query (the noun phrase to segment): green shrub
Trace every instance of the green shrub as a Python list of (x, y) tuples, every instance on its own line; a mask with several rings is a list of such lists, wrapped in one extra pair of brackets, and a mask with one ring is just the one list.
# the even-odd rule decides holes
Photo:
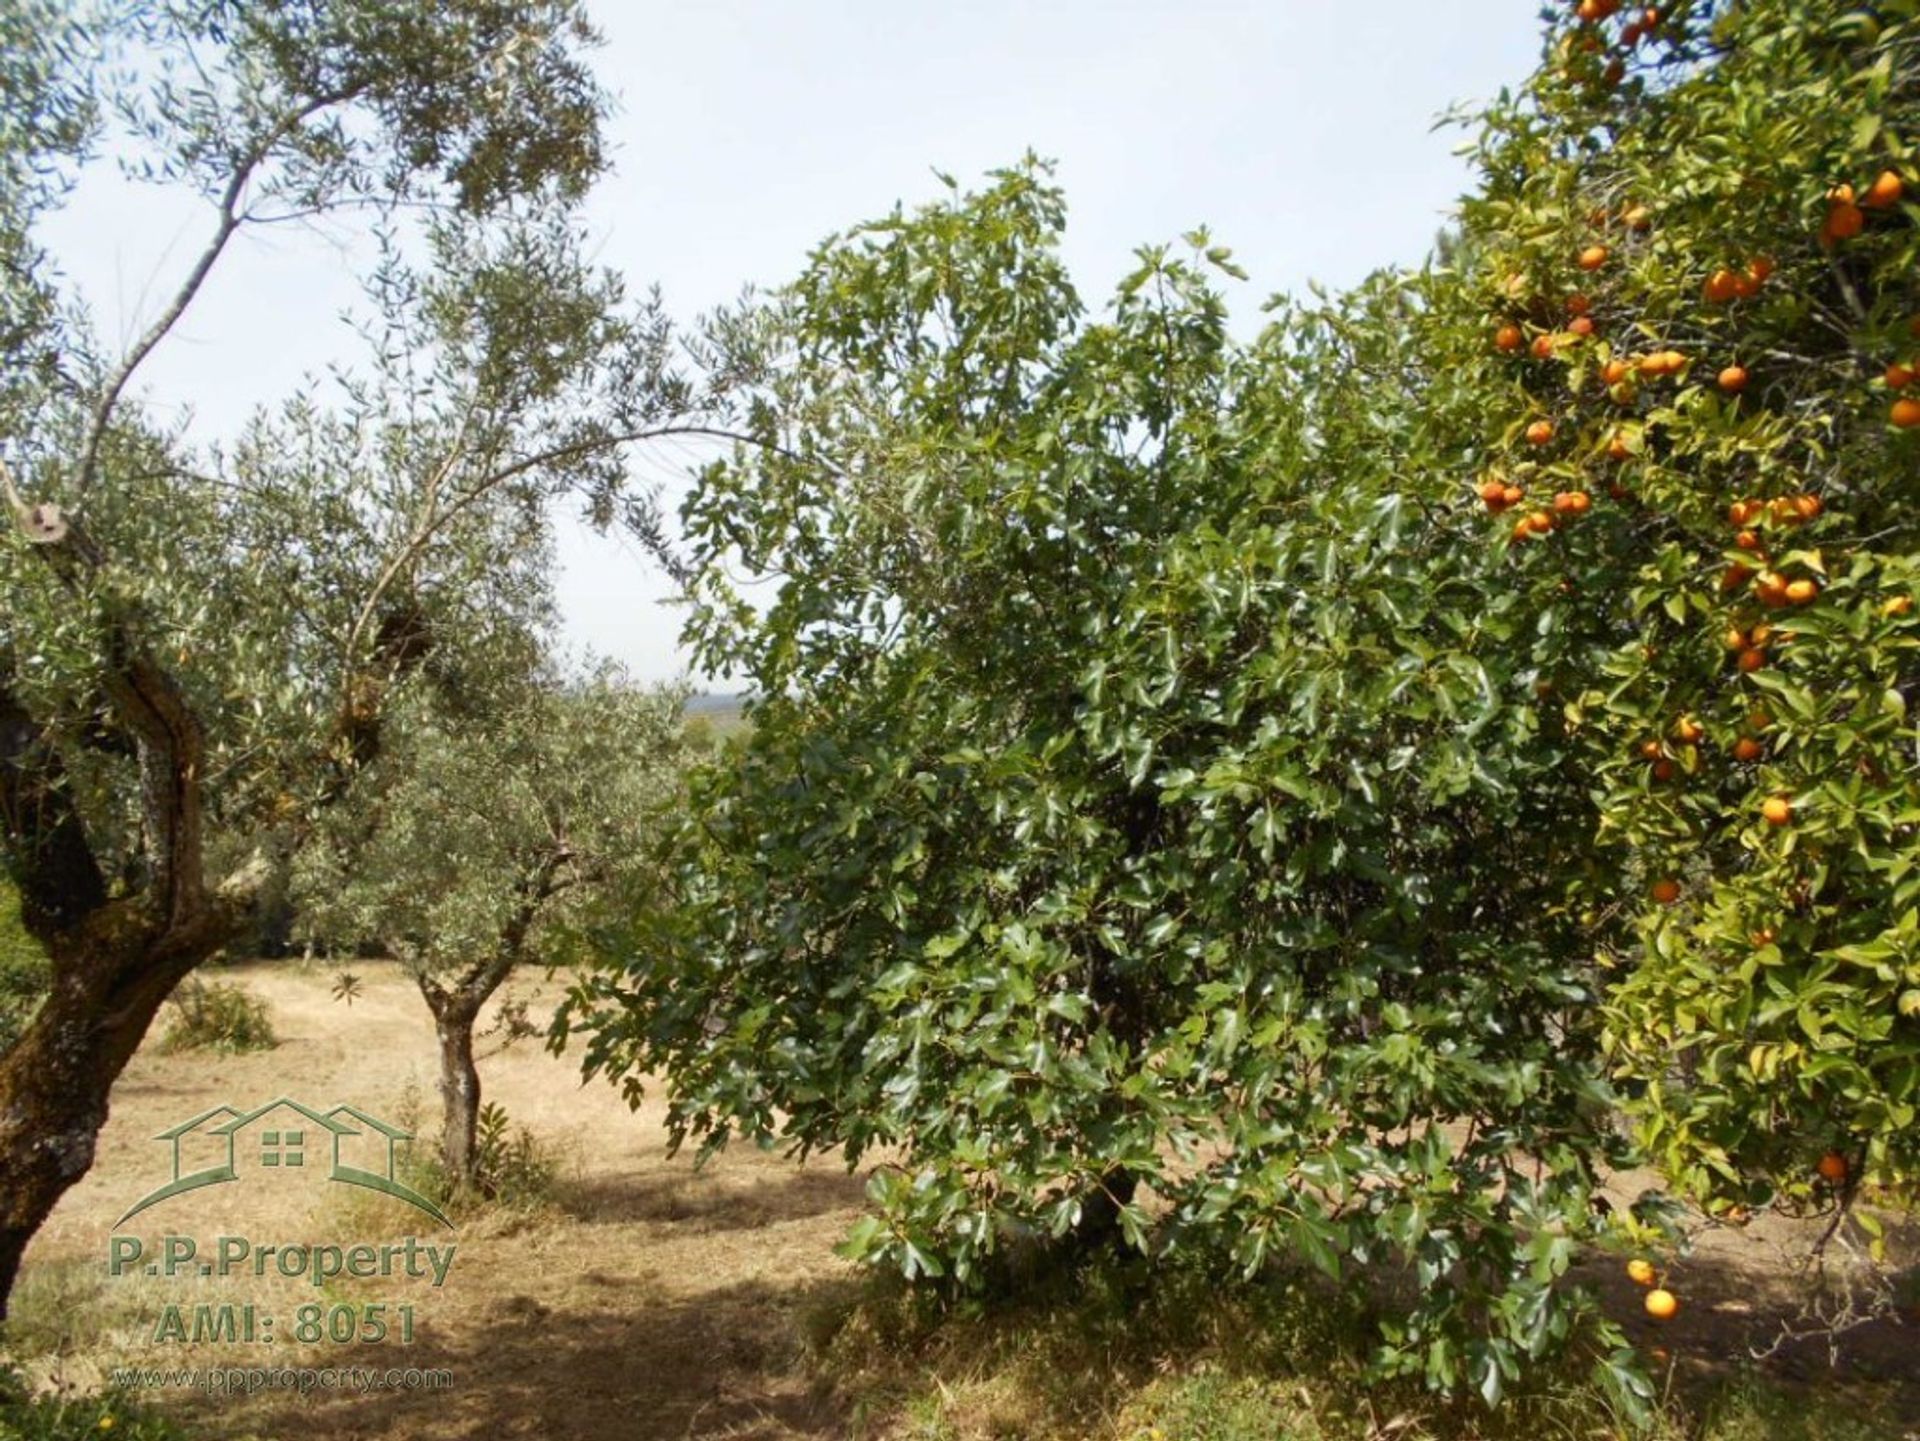
[[(452, 1211), (470, 1213), (478, 1209), (534, 1212), (552, 1202), (565, 1159), (557, 1148), (536, 1138), (525, 1126), (515, 1126), (503, 1106), (489, 1102), (480, 1111), (475, 1141), (475, 1185), (461, 1188), (447, 1172), (436, 1146), (414, 1143), (399, 1160), (400, 1176), (408, 1185)], [(411, 1087), (403, 1101), (398, 1124), (418, 1134), (419, 1093)]]
[(278, 1043), (264, 1003), (236, 984), (203, 982), (191, 977), (170, 998), (175, 1012), (163, 1039), (163, 1048), (170, 1052), (193, 1049), (208, 1049), (227, 1054), (274, 1048)]

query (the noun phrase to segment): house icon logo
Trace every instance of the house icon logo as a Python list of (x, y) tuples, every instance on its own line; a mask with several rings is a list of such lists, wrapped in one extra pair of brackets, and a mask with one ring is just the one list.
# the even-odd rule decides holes
[(350, 1105), (336, 1105), (324, 1113), (283, 1096), (247, 1112), (221, 1104), (160, 1133), (153, 1139), (170, 1143), (173, 1179), (141, 1198), (117, 1220), (116, 1227), (153, 1205), (207, 1186), (237, 1181), (253, 1170), (327, 1166), (328, 1181), (360, 1187), (402, 1200), (451, 1229), (452, 1223), (430, 1199), (395, 1178), (395, 1145), (413, 1135)]

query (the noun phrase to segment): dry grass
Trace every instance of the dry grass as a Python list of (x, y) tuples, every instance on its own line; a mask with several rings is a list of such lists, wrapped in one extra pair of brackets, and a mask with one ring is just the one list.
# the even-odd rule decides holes
[[(330, 970), (269, 962), (227, 969), (265, 1002), (282, 1044), (274, 1051), (239, 1055), (163, 1054), (150, 1043), (121, 1079), (93, 1171), (66, 1197), (30, 1250), (21, 1287), (34, 1375), (92, 1386), (121, 1364), (446, 1366), (456, 1375), (453, 1391), (322, 1398), (178, 1399), (213, 1435), (326, 1435), (346, 1438), (840, 1436), (840, 1416), (796, 1368), (796, 1317), (816, 1287), (846, 1280), (849, 1268), (831, 1253), (861, 1203), (863, 1180), (741, 1149), (701, 1169), (666, 1156), (659, 1110), (631, 1113), (609, 1086), (581, 1086), (576, 1065), (529, 1040), (481, 1059), (486, 1095), (569, 1159), (552, 1205), (461, 1220), (454, 1269), (439, 1292), (412, 1280), (334, 1282), (321, 1294), (307, 1280), (103, 1278), (114, 1218), (169, 1172), (160, 1130), (217, 1103), (254, 1104), (285, 1093), (310, 1103), (350, 1102), (390, 1120), (412, 1107), (427, 1138), (437, 1126), (433, 1037), (426, 1008), (394, 967), (355, 962), (364, 989), (351, 1008), (329, 998)], [(399, 1203), (326, 1184), (321, 1171), (286, 1172), (162, 1203), (124, 1228), (157, 1246), (160, 1234), (244, 1235), (259, 1241), (375, 1242), (439, 1230)], [(413, 1301), (419, 1327), (412, 1347), (153, 1347), (147, 1337), (164, 1300), (252, 1302), (282, 1318), (314, 1298)], [(542, 1021), (558, 987), (517, 984)]]

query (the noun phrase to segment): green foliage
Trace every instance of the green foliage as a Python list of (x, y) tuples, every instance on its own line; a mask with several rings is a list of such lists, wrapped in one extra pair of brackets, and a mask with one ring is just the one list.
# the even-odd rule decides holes
[[(1012, 1236), (1116, 1238), (1152, 1255), (1217, 1249), (1248, 1274), (1295, 1255), (1338, 1277), (1390, 1265), (1418, 1275), (1417, 1296), (1384, 1335), (1386, 1364), (1497, 1400), (1523, 1364), (1575, 1336), (1591, 1307), (1560, 1279), (1580, 1245), (1604, 1233), (1594, 1201), (1601, 1163), (1621, 1153), (1601, 1075), (1586, 935), (1560, 907), (1551, 865), (1589, 826), (1588, 802), (1509, 642), (1533, 620), (1512, 602), (1474, 619), (1503, 563), (1466, 528), (1436, 529), (1402, 475), (1408, 437), (1373, 434), (1374, 405), (1346, 375), (1407, 360), (1396, 293), (1382, 286), (1343, 311), (1289, 316), (1252, 352), (1232, 346), (1211, 280), (1232, 262), (1200, 235), (1187, 253), (1146, 250), (1104, 320), (1088, 320), (1058, 265), (1061, 198), (1032, 166), (926, 212), (893, 218), (825, 247), (771, 320), (803, 362), (772, 377), (784, 450), (709, 472), (686, 512), (702, 563), (691, 630), (707, 666), (746, 675), (757, 695), (749, 737), (695, 783), (676, 909), (643, 918), (629, 968), (583, 989), (596, 1067), (665, 1073), (675, 1133), (718, 1146), (736, 1131), (803, 1149), (890, 1150), (848, 1252), (913, 1276), (979, 1284)], [(762, 614), (727, 587), (731, 548), (787, 578)], [(1606, 1373), (1641, 1386), (1619, 1356)]]
[[(1920, 104), (1912, 6), (1836, 7), (1793, 0), (1681, 5), (1636, 49), (1609, 26), (1557, 25), (1547, 68), (1523, 96), (1494, 109), (1479, 149), (1485, 184), (1465, 208), (1457, 268), (1424, 277), (1420, 341), (1439, 377), (1422, 398), (1431, 429), (1455, 442), (1456, 505), (1489, 471), (1532, 492), (1591, 492), (1593, 514), (1512, 549), (1499, 589), (1539, 622), (1528, 645), (1573, 759), (1594, 790), (1593, 877), (1564, 882), (1566, 901), (1622, 921), (1595, 939), (1607, 973), (1606, 1047), (1649, 1147), (1676, 1186), (1707, 1203), (1823, 1208), (1847, 1197), (1814, 1171), (1829, 1150), (1848, 1160), (1852, 1179), (1901, 1184), (1920, 1174), (1920, 788), (1913, 703), (1920, 695), (1920, 566), (1920, 450), (1889, 418), (1896, 391), (1881, 371), (1914, 355), (1920, 234), (1911, 202), (1852, 210), (1860, 235), (1834, 234), (1840, 184), (1863, 200), (1889, 170), (1911, 187)], [(1497, 354), (1487, 343), (1498, 322), (1558, 338), (1551, 358)], [(1670, 350), (1686, 358), (1678, 376), (1633, 367), (1610, 389), (1598, 372), (1610, 361)], [(1568, 334), (1566, 297), (1577, 289), (1589, 303), (1593, 337)], [(1536, 418), (1555, 426), (1548, 445), (1527, 446), (1518, 432)], [(1577, 250), (1609, 247), (1599, 270), (1575, 269)], [(1656, 877), (1679, 882), (1676, 904), (1649, 897)], [(1748, 376), (1736, 397), (1717, 378), (1736, 363)], [(1784, 825), (1761, 817), (1774, 797), (1792, 806)], [(1626, 59), (1620, 85), (1606, 83), (1608, 53)], [(1786, 603), (1778, 583), (1798, 581), (1813, 592)]]
[(559, 1170), (559, 1158), (544, 1147), (525, 1126), (513, 1126), (504, 1108), (497, 1103), (487, 1103), (480, 1112), (476, 1137), (476, 1185), (496, 1206), (524, 1207), (545, 1202), (551, 1195)]
[(456, 1215), (490, 1212), (538, 1212), (553, 1203), (568, 1162), (564, 1151), (536, 1137), (526, 1126), (515, 1124), (502, 1105), (490, 1101), (480, 1108), (476, 1130), (473, 1177), (464, 1183), (451, 1175), (439, 1155), (430, 1149), (410, 1145), (402, 1168), (406, 1182)]
[(1225, 1441), (1230, 1438), (1295, 1438), (1299, 1441), (1533, 1441), (1637, 1435), (1651, 1441), (1897, 1441), (1904, 1435), (1897, 1394), (1823, 1380), (1804, 1390), (1746, 1375), (1692, 1377), (1684, 1387), (1669, 1386), (1637, 1425), (1604, 1385), (1580, 1375), (1577, 1359), (1537, 1369), (1494, 1411), (1469, 1396), (1450, 1401), (1427, 1395), (1413, 1377), (1384, 1383), (1368, 1367), (1377, 1319), (1366, 1302), (1312, 1272), (1276, 1270), (1251, 1283), (1224, 1274), (1188, 1256), (1149, 1266), (1138, 1259), (1040, 1273), (1014, 1295), (953, 1306), (884, 1276), (819, 1297), (806, 1318), (810, 1367), (830, 1380), (856, 1416), (904, 1417), (899, 1434), (962, 1441)]
[(18, 895), (10, 884), (0, 878), (0, 1053), (4, 1053), (18, 1037), (32, 1016), (46, 988), (48, 968), (44, 950), (25, 930), (20, 921)]
[[(1619, 1333), (1564, 1276), (1574, 1255), (1625, 1230), (1656, 1241), (1667, 1210), (1658, 1196), (1611, 1220), (1596, 1203), (1600, 1175), (1629, 1159), (1614, 1084), (1680, 1189), (1709, 1201), (1824, 1206), (1851, 1193), (1813, 1176), (1824, 1150), (1889, 1183), (1915, 1174), (1920, 1027), (1916, 791), (1915, 450), (1870, 374), (1915, 350), (1915, 208), (1874, 211), (1858, 241), (1821, 234), (1829, 186), (1904, 165), (1920, 126), (1910, 6), (1873, 16), (1797, 0), (1669, 5), (1650, 39), (1562, 15), (1539, 75), (1484, 116), (1481, 184), (1434, 264), (1276, 315), (1255, 345), (1232, 344), (1213, 277), (1237, 272), (1207, 236), (1148, 251), (1102, 316), (1087, 315), (1057, 259), (1063, 203), (1037, 166), (829, 241), (776, 303), (724, 326), (734, 369), (762, 386), (765, 448), (708, 471), (687, 503), (699, 659), (761, 695), (742, 745), (696, 780), (674, 908), (638, 918), (627, 965), (581, 987), (591, 1066), (628, 1079), (663, 1073), (676, 1137), (888, 1154), (848, 1253), (914, 1277), (980, 1285), (1013, 1237), (1118, 1238), (1152, 1256), (1217, 1249), (1250, 1273), (1287, 1254), (1341, 1277), (1410, 1273), (1417, 1285), (1383, 1320), (1378, 1369), (1498, 1402), (1531, 1362), (1589, 1336), (1596, 1384), (1630, 1418), (1652, 1394)], [(1754, 524), (1768, 567), (1820, 583), (1812, 604), (1719, 581), (1743, 550), (1725, 512), (1739, 498), (1785, 502)], [(1512, 541), (1475, 493), (1490, 480), (1565, 499)], [(1746, 300), (1702, 301), (1710, 276), (1763, 255), (1777, 268)], [(1736, 671), (1723, 636), (1766, 621), (1762, 666)], [(1609, 389), (1599, 372), (1616, 355), (1672, 349), (1691, 359), (1632, 370)], [(1729, 756), (1757, 704), (1768, 710), (1760, 759)], [(1754, 379), (1738, 400), (1713, 377), (1738, 360)], [(1759, 819), (1767, 796), (1792, 797), (1790, 825)]]
[(390, 715), (384, 750), (329, 815), (319, 843), (303, 850), (294, 878), (302, 934), (331, 945), (376, 941), (427, 981), (445, 980), (495, 961), (558, 964), (574, 956), (580, 919), (609, 895), (641, 892), (651, 864), (647, 846), (655, 816), (677, 789), (685, 745), (676, 690), (638, 688), (612, 667), (572, 684), (550, 674), (529, 637), (503, 655), (470, 665), (455, 681), (422, 690)]
[(0, 1363), (0, 1432), (13, 1441), (99, 1441), (106, 1436), (122, 1441), (192, 1441), (189, 1432), (128, 1397), (113, 1392), (85, 1395), (70, 1392), (32, 1393), (18, 1372)]
[(273, 1048), (279, 1044), (265, 1003), (238, 984), (205, 981), (189, 976), (169, 999), (174, 1013), (161, 1042), (165, 1051), (210, 1050), (225, 1055)]

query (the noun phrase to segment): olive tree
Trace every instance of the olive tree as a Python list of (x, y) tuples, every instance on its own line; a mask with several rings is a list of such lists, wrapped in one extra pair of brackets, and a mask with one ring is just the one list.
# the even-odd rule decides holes
[[(0, 365), (0, 476), (14, 518), (0, 551), (0, 815), (24, 924), (49, 954), (52, 981), (32, 1020), (0, 1060), (0, 1296), (9, 1290), (26, 1244), (62, 1194), (89, 1169), (112, 1085), (176, 982), (245, 928), (266, 880), (380, 749), (384, 713), (415, 685), (459, 670), (491, 615), (513, 612), (555, 497), (578, 496), (596, 518), (652, 532), (648, 502), (625, 488), (620, 447), (690, 422), (658, 307), (634, 304), (581, 257), (572, 209), (600, 168), (601, 93), (584, 62), (594, 35), (566, 0), (456, 0), (430, 7), (375, 0), (303, 0), (288, 4), (163, 4), (9, 32), (7, 118), (1, 137), (10, 327)], [(137, 379), (243, 231), (322, 216), (369, 217), (382, 254), (370, 277), (365, 359), (292, 397), (225, 445), (154, 425), (137, 404)], [(143, 179), (205, 197), (211, 230), (150, 326), (121, 354), (98, 344), (32, 231), (99, 113), (125, 123), (116, 143)]]
[(435, 1020), (444, 1111), (442, 1159), (450, 1183), (476, 1183), (475, 1132), (482, 1090), (474, 1054), (474, 1023), (483, 1007), (518, 966), (559, 963), (573, 956), (584, 919), (613, 897), (635, 898), (651, 883), (651, 843), (662, 805), (676, 793), (686, 743), (677, 692), (638, 689), (612, 668), (572, 682), (557, 675), (530, 636), (510, 647), (485, 678), (466, 677), (456, 686), (422, 688), (390, 714), (383, 749), (329, 815), (321, 838), (302, 852), (293, 893), (301, 929), (314, 938), (338, 942), (374, 941), (400, 961), (417, 985)]

